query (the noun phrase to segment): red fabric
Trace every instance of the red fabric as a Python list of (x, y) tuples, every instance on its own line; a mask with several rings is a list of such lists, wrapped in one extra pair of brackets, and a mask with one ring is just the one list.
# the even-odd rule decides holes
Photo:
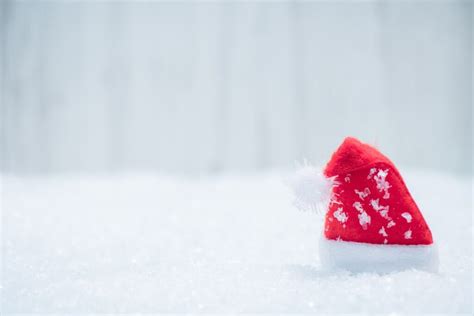
[(333, 198), (325, 218), (325, 235), (327, 239), (379, 244), (425, 245), (433, 243), (432, 234), (419, 209), (410, 194), (402, 178), (393, 163), (376, 149), (353, 138), (346, 138), (343, 143), (332, 156), (324, 171), (326, 177), (334, 177), (338, 184), (333, 189)]

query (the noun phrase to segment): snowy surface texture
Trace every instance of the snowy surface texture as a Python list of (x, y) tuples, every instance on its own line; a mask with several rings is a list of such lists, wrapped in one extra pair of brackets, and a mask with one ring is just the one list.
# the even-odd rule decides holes
[(412, 269), (386, 274), (328, 271), (321, 268), (318, 250), (322, 226), (322, 215), (298, 211), (291, 205), (292, 195), (282, 181), (287, 174), (278, 172), (243, 176), (232, 175), (190, 179), (155, 175), (128, 175), (103, 177), (63, 176), (40, 178), (2, 177), (2, 279), (1, 288), (3, 313), (142, 312), (392, 312), (409, 313), (434, 312), (443, 313), (472, 313), (472, 180), (447, 175), (400, 170), (406, 177), (406, 181), (432, 229), (439, 250), (440, 268), (437, 274)]

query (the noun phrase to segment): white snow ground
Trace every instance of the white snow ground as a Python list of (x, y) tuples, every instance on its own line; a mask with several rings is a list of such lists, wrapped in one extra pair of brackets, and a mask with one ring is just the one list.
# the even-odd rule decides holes
[(283, 176), (277, 172), (243, 176), (218, 176), (195, 179), (153, 175), (93, 176), (60, 176), (45, 178), (2, 176), (2, 276), (1, 289), (3, 313), (142, 312), (393, 312), (407, 313), (434, 312), (443, 313), (472, 313), (472, 179), (434, 173), (408, 172), (401, 171), (432, 229), (440, 254), (440, 273), (431, 273), (414, 270), (401, 271), (383, 275), (367, 273), (359, 274), (337, 271), (323, 271), (319, 266), (318, 245), (322, 224), (322, 215), (294, 210), (291, 204), (291, 193), (282, 183)]

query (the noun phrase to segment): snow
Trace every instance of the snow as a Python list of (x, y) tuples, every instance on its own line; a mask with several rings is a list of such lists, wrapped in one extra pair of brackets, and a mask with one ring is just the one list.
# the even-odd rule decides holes
[(362, 211), (358, 216), (360, 225), (361, 225), (364, 230), (368, 229), (367, 228), (367, 224), (370, 224), (371, 222), (371, 217), (364, 211)]
[(359, 222), (363, 229), (366, 230), (367, 228), (367, 224), (370, 224), (371, 220), (371, 218), (365, 211), (362, 206), (360, 202), (354, 202), (354, 204), (353, 205), (360, 214), (358, 214)]
[(472, 179), (439, 173), (401, 170), (406, 182), (432, 230), (439, 253), (440, 265), (437, 273), (411, 269), (382, 274), (323, 269), (319, 255), (320, 240), (323, 224), (323, 214), (297, 211), (292, 205), (292, 194), (282, 182), (288, 173), (279, 171), (245, 175), (220, 175), (190, 178), (155, 174), (127, 174), (111, 176), (66, 175), (46, 177), (2, 176), (2, 276), (1, 289), (3, 314), (18, 313), (51, 313), (212, 312), (265, 312), (272, 313), (307, 312), (330, 313), (411, 313), (434, 312), (439, 313), (472, 312)]
[(380, 212), (380, 215), (384, 218), (388, 220), (392, 219), (388, 216), (389, 206), (384, 206), (379, 204), (379, 199), (373, 199), (369, 201), (372, 207), (375, 211)]
[(344, 223), (348, 220), (348, 217), (346, 213), (344, 212), (343, 211), (343, 207), (339, 207), (333, 214), (334, 218), (336, 218), (339, 222)]
[[(388, 191), (391, 186), (386, 179), (387, 174), (388, 176), (388, 169), (386, 170), (379, 169), (378, 174), (373, 177), (377, 184), (377, 188), (380, 192), (384, 191), (384, 193), (385, 193), (383, 197), (384, 199), (388, 199), (390, 197), (390, 193)], [(368, 177), (370, 177), (372, 173), (372, 170), (371, 170)]]
[(412, 221), (412, 217), (410, 213), (406, 212), (405, 212), (400, 215), (404, 218), (406, 218), (404, 219), (408, 222), (406, 223), (410, 223)]
[(369, 188), (365, 188), (364, 191), (360, 191), (356, 189), (354, 190), (357, 195), (358, 195), (361, 200), (363, 200), (371, 193)]

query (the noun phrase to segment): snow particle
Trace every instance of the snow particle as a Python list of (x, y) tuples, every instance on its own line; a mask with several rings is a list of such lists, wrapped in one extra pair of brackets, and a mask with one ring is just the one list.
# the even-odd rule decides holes
[(344, 179), (344, 180), (346, 183), (350, 183), (350, 176), (352, 175), (348, 174), (347, 174)]
[(379, 199), (375, 199), (377, 200), (370, 200), (370, 203), (374, 210), (376, 211), (380, 211), (383, 207), (379, 205)]
[(384, 218), (388, 219), (388, 205), (387, 207), (383, 209), (380, 211), (380, 215)]
[(380, 192), (384, 191), (384, 195), (383, 198), (387, 200), (390, 196), (388, 190), (391, 186), (387, 180), (386, 182), (386, 178), (388, 174), (388, 169), (385, 170), (379, 169), (378, 173), (373, 177), (376, 182), (377, 188)]
[(360, 199), (364, 200), (364, 198), (368, 196), (371, 193), (369, 188), (366, 188), (362, 191), (360, 191), (356, 189), (354, 191), (359, 197)]
[(360, 202), (354, 202), (353, 205), (356, 209), (356, 210), (360, 212), (364, 212), (364, 208), (363, 210), (362, 206)]
[(387, 244), (388, 240), (386, 239), (384, 239), (383, 243), (386, 244)]
[(412, 217), (411, 214), (407, 213), (409, 212), (405, 212), (401, 214), (402, 217), (406, 219), (407, 223), (410, 223), (412, 221)]
[(360, 224), (365, 231), (367, 228), (367, 224), (370, 224), (371, 220), (371, 218), (365, 211), (362, 206), (360, 202), (354, 202), (353, 205), (360, 214), (358, 216)]
[(336, 218), (339, 222), (344, 223), (347, 221), (348, 217), (346, 213), (344, 212), (342, 207), (339, 207), (333, 214), (334, 218)]
[(388, 235), (386, 232), (384, 227), (382, 226), (380, 230), (379, 229), (378, 233), (385, 237), (389, 236)]
[(404, 238), (407, 239), (411, 239), (412, 237), (412, 232), (410, 229), (404, 233)]
[(377, 200), (371, 200), (370, 203), (373, 209), (378, 212), (384, 218), (388, 220), (390, 220), (390, 217), (388, 216), (389, 206), (384, 206), (379, 204), (379, 199), (375, 199)]
[(396, 223), (392, 220), (387, 224), (387, 228), (390, 228), (396, 225)]
[(375, 174), (376, 170), (376, 168), (371, 168), (368, 177), (367, 175), (367, 179), (369, 179)]
[(371, 220), (371, 217), (364, 211), (359, 214), (358, 216), (360, 225), (361, 225), (364, 230), (368, 229), (367, 228), (367, 224), (370, 224)]

